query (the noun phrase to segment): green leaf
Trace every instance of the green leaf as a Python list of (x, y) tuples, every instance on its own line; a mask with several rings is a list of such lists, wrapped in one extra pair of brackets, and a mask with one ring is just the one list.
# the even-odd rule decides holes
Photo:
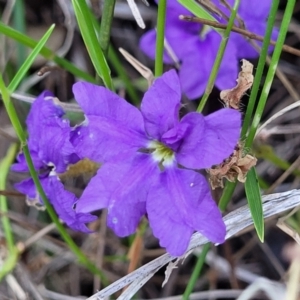
[(81, 33), (83, 39), (85, 44), (91, 60), (97, 73), (102, 80), (107, 88), (113, 91), (113, 86), (109, 67), (98, 40), (95, 31), (90, 15), (89, 9), (85, 1), (80, 1), (72, 0), (73, 6), (77, 20)]
[(254, 167), (248, 172), (247, 177), (247, 179), (245, 185), (246, 196), (256, 231), (258, 236), (262, 243), (264, 240), (264, 222), (263, 215), (262, 200), (259, 185), (257, 176), (255, 168)]
[(31, 53), (27, 58), (20, 68), (17, 73), (12, 80), (8, 87), (11, 93), (14, 92), (17, 87), (22, 80), (34, 61), (46, 43), (48, 39), (52, 33), (55, 27), (55, 24), (53, 24), (44, 35), (37, 44)]

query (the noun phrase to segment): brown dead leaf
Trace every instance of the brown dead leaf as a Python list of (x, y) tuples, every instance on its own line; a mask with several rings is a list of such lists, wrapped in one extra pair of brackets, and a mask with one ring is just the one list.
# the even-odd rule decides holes
[(235, 109), (239, 110), (240, 101), (242, 97), (248, 89), (252, 87), (254, 77), (253, 76), (252, 71), (253, 73), (253, 65), (249, 62), (248, 61), (243, 59), (242, 62), (242, 71), (238, 74), (237, 84), (234, 88), (226, 90), (221, 91), (220, 96), (221, 98), (224, 102), (226, 106)]
[(240, 144), (236, 146), (236, 147), (233, 153), (229, 158), (225, 160), (219, 165), (207, 170), (209, 175), (209, 179), (212, 189), (219, 187), (224, 187), (223, 182), (223, 178), (226, 178), (228, 181), (233, 182), (237, 179), (239, 181), (244, 183), (246, 180), (246, 176), (248, 172), (252, 167), (256, 165), (257, 159), (249, 154), (245, 154), (244, 151), (243, 146)]

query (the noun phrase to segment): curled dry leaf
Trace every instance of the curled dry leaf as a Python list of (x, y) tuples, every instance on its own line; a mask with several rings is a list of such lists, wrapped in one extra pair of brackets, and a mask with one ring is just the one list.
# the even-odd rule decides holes
[(237, 179), (239, 181), (244, 183), (246, 180), (246, 176), (248, 172), (252, 167), (256, 165), (257, 159), (249, 154), (245, 153), (242, 145), (240, 144), (236, 146), (236, 147), (233, 153), (229, 158), (225, 160), (219, 165), (207, 170), (209, 175), (209, 179), (212, 189), (219, 187), (223, 188), (223, 178), (226, 178), (228, 181), (233, 182)]
[(226, 90), (221, 91), (220, 96), (221, 98), (224, 102), (226, 106), (238, 110), (239, 108), (240, 101), (242, 97), (248, 89), (252, 87), (254, 77), (253, 76), (252, 71), (253, 73), (253, 65), (249, 62), (243, 58), (242, 63), (242, 71), (238, 74), (237, 84), (234, 88)]

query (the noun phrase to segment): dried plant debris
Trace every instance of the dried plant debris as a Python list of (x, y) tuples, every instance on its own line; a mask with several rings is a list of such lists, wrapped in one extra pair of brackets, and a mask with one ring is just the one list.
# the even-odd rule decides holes
[(242, 71), (238, 74), (237, 84), (234, 88), (221, 91), (220, 95), (221, 99), (222, 100), (223, 100), (226, 106), (235, 109), (239, 109), (240, 102), (242, 97), (248, 89), (252, 86), (254, 78), (253, 74), (253, 65), (249, 62), (243, 58), (242, 63)]
[[(130, 284), (129, 288), (134, 288), (136, 287), (141, 288), (150, 277), (162, 267), (176, 258), (167, 253), (144, 265), (138, 269), (114, 282), (110, 285), (89, 298), (91, 300), (98, 300), (103, 299), (115, 293), (124, 287)], [(299, 205), (300, 190), (292, 190), (283, 193), (279, 193), (262, 196), (263, 204), (264, 220), (270, 217), (293, 208)], [(253, 220), (248, 205), (245, 205), (236, 210), (233, 211), (224, 217), (224, 221), (227, 229), (226, 239), (235, 236), (246, 228), (253, 225)], [(198, 232), (195, 232), (192, 237), (188, 248), (186, 252), (190, 252), (196, 248), (203, 245), (209, 241), (206, 238)], [(129, 299), (131, 298), (126, 298), (121, 296), (117, 299)], [(187, 255), (183, 255), (182, 258), (186, 256)]]
[(228, 181), (233, 182), (237, 179), (239, 181), (244, 183), (246, 180), (246, 176), (248, 172), (252, 167), (256, 165), (257, 159), (248, 153), (246, 153), (242, 144), (238, 144), (235, 149), (232, 155), (221, 163), (220, 165), (215, 166), (207, 171), (209, 175), (209, 179), (212, 189), (218, 188), (219, 187), (224, 188), (223, 182), (223, 178), (226, 178)]

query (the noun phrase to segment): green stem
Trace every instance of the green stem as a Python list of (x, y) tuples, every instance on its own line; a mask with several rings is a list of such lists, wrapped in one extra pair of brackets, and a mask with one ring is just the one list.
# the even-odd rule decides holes
[(221, 41), (217, 54), (208, 82), (205, 92), (201, 100), (197, 109), (197, 112), (202, 112), (205, 105), (212, 90), (222, 61), (226, 48), (231, 31), (236, 15), (240, 2), (240, 0), (235, 0), (234, 6), (232, 10), (228, 24)]
[(208, 243), (203, 246), (201, 254), (198, 257), (198, 258), (197, 262), (190, 279), (188, 284), (183, 295), (183, 300), (189, 300), (189, 297), (192, 292), (196, 282), (199, 276), (204, 264), (206, 256), (210, 248), (211, 244), (209, 243)]
[(263, 113), (264, 109), (271, 86), (280, 57), (285, 40), (287, 32), (289, 26), (296, 0), (289, 0), (286, 7), (282, 21), (277, 41), (271, 61), (264, 85), (259, 101), (248, 136), (247, 137), (245, 145), (246, 147), (250, 147), (252, 144)]
[[(156, 43), (156, 47), (155, 68), (155, 76), (157, 77), (162, 75), (163, 71), (163, 64), (164, 44), (165, 28), (166, 14), (167, 0), (159, 0), (158, 5), (157, 27)], [(168, 1), (172, 1), (174, 0), (170, 0)]]
[(242, 128), (241, 137), (243, 141), (248, 130), (254, 108), (257, 101), (257, 96), (261, 82), (262, 77), (266, 59), (268, 52), (270, 42), (274, 24), (276, 18), (279, 2), (279, 0), (273, 0), (270, 12), (268, 19), (267, 28), (262, 47), (261, 51), (259, 54), (259, 59), (257, 69), (255, 73), (255, 78), (248, 103)]
[(12, 124), (21, 143), (21, 144), (29, 170), (31, 176), (37, 189), (38, 193), (42, 199), (45, 206), (49, 215), (56, 226), (62, 237), (65, 241), (71, 250), (77, 257), (80, 263), (87, 267), (92, 273), (97, 275), (100, 277), (104, 284), (107, 284), (107, 280), (100, 270), (97, 269), (94, 263), (89, 260), (75, 243), (59, 220), (54, 210), (46, 196), (42, 187), (36, 171), (33, 164), (25, 135), (25, 134), (21, 125), (14, 107), (10, 99), (11, 98), (0, 73), (0, 89), (2, 96), (3, 102)]
[[(14, 245), (14, 240), (12, 231), (9, 218), (6, 215), (8, 211), (7, 200), (5, 196), (1, 195), (0, 196), (0, 209), (2, 214), (1, 220), (6, 241), (9, 252), (13, 250), (15, 246)], [(10, 168), (10, 166), (14, 160), (17, 149), (17, 144), (12, 144), (14, 145), (11, 145), (5, 157), (0, 163), (0, 188), (1, 190), (5, 190), (6, 183), (6, 179)]]
[[(261, 81), (262, 74), (264, 69), (267, 52), (271, 35), (273, 28), (274, 23), (274, 19), (276, 15), (278, 7), (278, 0), (274, 0), (271, 7), (270, 14), (268, 20), (266, 33), (261, 51), (257, 69), (255, 75), (253, 87), (252, 87), (250, 96), (241, 133), (241, 139), (244, 140), (246, 132), (247, 132), (252, 115), (253, 111), (255, 105), (258, 92)], [(228, 204), (232, 198), (237, 182), (231, 182), (227, 181), (220, 200), (219, 205), (220, 210), (224, 212)]]
[(221, 197), (219, 203), (219, 207), (222, 212), (224, 212), (225, 211), (227, 206), (231, 199), (234, 192), (235, 188), (237, 184), (237, 182), (231, 182), (227, 181)]
[(101, 25), (99, 35), (99, 42), (105, 56), (107, 57), (110, 40), (110, 36), (111, 26), (113, 18), (115, 5), (116, 0), (105, 0), (103, 6), (101, 21)]

